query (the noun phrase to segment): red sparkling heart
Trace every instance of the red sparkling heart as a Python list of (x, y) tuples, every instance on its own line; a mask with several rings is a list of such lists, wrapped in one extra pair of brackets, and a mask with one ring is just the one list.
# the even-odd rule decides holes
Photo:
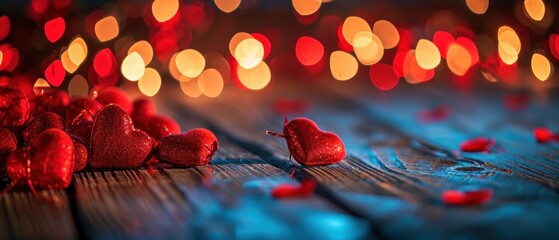
[(63, 118), (57, 114), (52, 112), (47, 112), (42, 114), (35, 118), (31, 124), (24, 130), (23, 134), (23, 138), (26, 143), (32, 142), (34, 138), (44, 131), (48, 129), (54, 128), (62, 130), (65, 130), (65, 123)]
[(316, 182), (308, 179), (301, 182), (300, 186), (296, 186), (289, 184), (282, 184), (277, 186), (272, 189), (271, 193), (272, 197), (277, 198), (275, 199), (290, 198), (307, 197), (312, 195), (316, 187)]
[(109, 104), (99, 111), (95, 119), (92, 130), (90, 142), (91, 151), (92, 151), (90, 164), (93, 169), (124, 169), (138, 167), (150, 158), (153, 145), (153, 141), (151, 137), (144, 132), (134, 128), (131, 118), (123, 108), (113, 104)]
[(139, 128), (147, 133), (153, 138), (157, 141), (163, 137), (173, 134), (177, 134), (181, 132), (180, 127), (178, 123), (172, 119), (164, 116), (159, 115), (155, 115), (156, 111), (155, 104), (150, 100), (146, 98), (140, 98), (133, 102), (134, 109), (131, 115), (131, 117), (134, 123), (135, 127)]
[(155, 148), (154, 154), (157, 159), (161, 161), (181, 166), (198, 166), (207, 164), (218, 149), (219, 144), (214, 134), (209, 130), (201, 128), (196, 128), (181, 134), (176, 134), (167, 136), (160, 139)]
[[(95, 100), (90, 98), (82, 97), (84, 98), (78, 98), (74, 100), (66, 107), (65, 116), (66, 122), (71, 125), (78, 116), (87, 120), (93, 121), (92, 115), (94, 116), (103, 108), (103, 104), (102, 104)], [(87, 112), (81, 112), (85, 110)]]
[(45, 112), (52, 112), (56, 113), (61, 116), (64, 116), (66, 109), (70, 102), (70, 98), (67, 92), (60, 90), (52, 90), (43, 93), (43, 94), (38, 96), (33, 100), (34, 106), (34, 115), (38, 115)]
[(89, 154), (88, 145), (82, 138), (74, 136), (71, 136), (72, 138), (73, 143), (74, 147), (74, 158), (75, 162), (73, 171), (75, 172), (83, 170), (87, 165), (88, 161)]
[(68, 133), (83, 138), (86, 142), (90, 142), (91, 134), (93, 126), (94, 121), (85, 118), (83, 117), (77, 117), (68, 128)]
[(14, 133), (9, 129), (5, 128), (0, 128), (0, 171), (4, 171), (7, 159), (10, 154), (15, 150), (16, 150), (18, 142), (16, 137)]
[(44, 28), (45, 35), (48, 40), (52, 43), (53, 43), (59, 40), (62, 36), (64, 34), (66, 25), (64, 20), (61, 16), (57, 18), (53, 19), (45, 23)]
[(545, 143), (549, 142), (553, 140), (554, 136), (553, 132), (549, 129), (548, 128), (538, 127), (533, 130), (533, 133), (535, 138), (538, 143)]
[(66, 72), (63, 66), (61, 61), (58, 59), (54, 61), (45, 69), (45, 70), (44, 74), (46, 79), (51, 86), (57, 87), (61, 85), (64, 80)]
[(481, 189), (477, 190), (467, 191), (452, 190), (448, 190), (444, 191), (442, 195), (442, 199), (443, 203), (450, 205), (478, 205), (483, 204), (487, 202), (491, 199), (493, 195), (493, 191), (489, 189)]
[(10, 179), (18, 184), (27, 184), (33, 187), (45, 189), (51, 189), (66, 188), (70, 184), (74, 167), (74, 150), (72, 140), (65, 132), (59, 129), (48, 129), (39, 134), (31, 143), (29, 147), (18, 149), (9, 156), (7, 166), (7, 173)]
[(27, 120), (29, 116), (29, 103), (27, 98), (21, 90), (17, 88), (10, 86), (4, 86), (0, 88), (0, 127), (15, 127), (23, 125)]
[(484, 137), (479, 137), (472, 139), (468, 140), (461, 143), (460, 146), (461, 151), (466, 152), (489, 152), (490, 148), (495, 145), (495, 140)]
[(286, 120), (284, 124), (284, 135), (290, 152), (298, 163), (305, 166), (316, 166), (334, 164), (342, 160), (346, 155), (345, 147), (341, 139), (336, 134), (328, 132), (321, 131), (316, 124), (312, 120), (305, 118), (297, 118), (290, 121)]
[(119, 106), (124, 109), (128, 114), (132, 113), (133, 107), (132, 102), (128, 96), (124, 91), (119, 88), (115, 87), (107, 87), (99, 90), (100, 91), (97, 91), (98, 96), (94, 99), (104, 105), (111, 104), (115, 104)]
[(141, 117), (148, 116), (146, 117), (152, 116), (156, 114), (156, 109), (155, 105), (150, 99), (146, 98), (139, 98), (134, 101), (133, 106), (133, 111), (132, 115), (131, 115), (134, 121), (135, 121), (134, 117), (143, 118)]

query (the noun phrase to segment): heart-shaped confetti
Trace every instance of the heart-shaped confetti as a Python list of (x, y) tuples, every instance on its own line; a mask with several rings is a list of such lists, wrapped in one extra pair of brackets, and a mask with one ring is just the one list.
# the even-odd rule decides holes
[(74, 150), (72, 140), (65, 132), (59, 129), (48, 129), (39, 134), (31, 143), (30, 146), (16, 150), (9, 156), (7, 164), (7, 173), (9, 177), (14, 183), (21, 184), (26, 184), (31, 187), (45, 189), (56, 189), (68, 187), (71, 181), (74, 167)]
[(64, 80), (66, 72), (63, 66), (61, 60), (57, 59), (50, 64), (49, 64), (44, 73), (46, 79), (49, 84), (55, 87), (57, 87), (61, 85)]
[(486, 203), (491, 199), (493, 195), (493, 191), (489, 189), (480, 189), (476, 190), (463, 191), (457, 190), (447, 190), (442, 193), (442, 200), (444, 204), (451, 205), (480, 205)]
[(15, 127), (23, 125), (27, 120), (29, 116), (29, 103), (27, 98), (22, 91), (18, 88), (10, 86), (2, 86), (0, 89), (0, 127)]
[(460, 146), (461, 151), (466, 152), (489, 152), (491, 148), (495, 145), (495, 140), (493, 139), (488, 138), (484, 137), (477, 137), (479, 138), (475, 138), (462, 142)]
[(90, 146), (92, 152), (91, 157), (90, 166), (94, 169), (125, 169), (138, 167), (148, 160), (151, 155), (153, 144), (153, 140), (149, 135), (142, 131), (134, 128), (131, 118), (123, 108), (113, 104), (109, 104), (97, 113), (91, 133)]
[(58, 17), (51, 20), (45, 23), (44, 28), (45, 35), (48, 40), (52, 43), (53, 43), (59, 40), (63, 35), (65, 31), (66, 25), (65, 21), (62, 17)]
[(209, 130), (201, 128), (196, 128), (181, 134), (175, 134), (164, 137), (160, 139), (155, 148), (154, 154), (158, 160), (180, 166), (195, 166), (206, 165), (218, 149), (219, 144), (214, 134)]
[(553, 140), (554, 138), (554, 134), (550, 129), (542, 127), (538, 127), (533, 130), (533, 133), (535, 138), (538, 143), (547, 143)]
[(271, 192), (271, 196), (277, 199), (294, 198), (309, 197), (314, 193), (316, 186), (316, 182), (313, 180), (307, 179), (302, 181), (300, 185), (298, 186), (290, 184), (282, 184), (277, 186), (273, 188)]

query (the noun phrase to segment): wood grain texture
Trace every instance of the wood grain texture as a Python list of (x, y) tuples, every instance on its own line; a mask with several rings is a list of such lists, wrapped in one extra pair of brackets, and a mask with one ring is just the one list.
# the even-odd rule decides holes
[[(552, 184), (558, 180), (551, 175), (548, 180), (552, 183), (545, 184), (517, 174), (511, 166), (469, 155), (457, 154), (450, 148), (443, 147), (424, 138), (408, 135), (386, 123), (388, 118), (384, 118), (382, 114), (372, 114), (371, 110), (355, 102), (352, 98), (335, 93), (313, 95), (313, 89), (299, 85), (298, 89), (275, 87), (274, 92), (263, 93), (257, 97), (245, 92), (234, 92), (214, 100), (190, 102), (186, 101), (180, 108), (188, 108), (212, 122), (214, 126), (271, 164), (288, 172), (295, 168), (288, 160), (289, 154), (284, 140), (264, 135), (265, 130), (281, 131), (284, 118), (273, 113), (270, 109), (276, 99), (289, 94), (296, 97), (303, 96), (311, 101), (311, 109), (302, 116), (311, 117), (324, 129), (338, 133), (344, 141), (349, 154), (347, 159), (338, 164), (322, 167), (304, 168), (299, 170), (296, 176), (300, 178), (311, 177), (319, 181), (321, 194), (341, 206), (366, 217), (376, 226), (381, 235), (390, 238), (408, 238), (416, 236), (446, 238), (477, 237), (550, 237), (558, 232), (552, 227), (559, 219), (546, 213), (559, 210), (557, 206), (558, 196)], [(441, 192), (448, 189), (489, 188), (495, 192), (495, 199), (486, 206), (467, 208), (456, 208), (445, 206), (440, 199)], [(522, 163), (523, 159), (511, 154), (510, 158)], [(511, 224), (519, 227), (509, 230)], [(370, 102), (362, 104), (377, 106)], [(399, 104), (390, 106), (398, 109)], [(531, 225), (526, 221), (538, 222)], [(456, 231), (465, 235), (455, 235)]]
[(37, 195), (27, 191), (19, 191), (0, 194), (0, 239), (76, 239), (78, 234), (72, 215), (68, 197), (64, 191), (58, 190), (47, 190), (43, 191), (39, 191)]

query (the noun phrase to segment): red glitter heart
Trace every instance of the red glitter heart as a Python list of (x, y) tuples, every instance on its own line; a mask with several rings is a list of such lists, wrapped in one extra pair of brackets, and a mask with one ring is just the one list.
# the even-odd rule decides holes
[(150, 158), (153, 145), (153, 141), (151, 137), (144, 132), (134, 128), (131, 118), (121, 107), (113, 104), (109, 104), (99, 111), (95, 119), (92, 130), (90, 142), (91, 151), (92, 151), (90, 164), (93, 169), (125, 169), (138, 167)]
[(53, 19), (45, 23), (44, 28), (45, 35), (48, 40), (52, 43), (53, 43), (59, 40), (62, 36), (64, 34), (66, 25), (64, 20), (61, 16), (57, 18)]
[(29, 103), (27, 98), (21, 90), (17, 88), (10, 86), (2, 86), (0, 89), (0, 127), (15, 127), (23, 125), (27, 120), (29, 116)]
[(87, 165), (88, 161), (89, 154), (88, 145), (85, 141), (85, 140), (79, 137), (73, 136), (71, 136), (72, 138), (73, 143), (74, 147), (74, 158), (75, 162), (73, 171), (75, 172), (83, 170)]
[(10, 129), (4, 128), (0, 128), (0, 171), (4, 171), (6, 163), (7, 160), (9, 155), (15, 150), (16, 150), (18, 143), (17, 139), (15, 135)]
[(93, 121), (92, 115), (94, 117), (97, 113), (99, 111), (103, 108), (103, 105), (94, 99), (90, 98), (82, 97), (84, 98), (78, 98), (74, 100), (66, 107), (65, 116), (66, 122), (71, 125), (78, 116), (90, 121)]
[(51, 189), (66, 188), (71, 183), (74, 166), (74, 150), (72, 140), (65, 132), (59, 129), (48, 129), (39, 134), (31, 143), (29, 147), (22, 148), (16, 150), (9, 156), (7, 166), (7, 174), (11, 180), (18, 184), (27, 184), (33, 188)]
[(316, 186), (316, 182), (312, 180), (303, 180), (299, 186), (288, 184), (282, 184), (275, 187), (271, 192), (271, 196), (277, 199), (290, 198), (307, 197), (312, 195), (315, 190)]
[(140, 98), (133, 102), (134, 109), (131, 115), (131, 117), (134, 123), (135, 127), (139, 128), (147, 133), (153, 138), (157, 141), (163, 137), (173, 134), (177, 134), (181, 132), (180, 126), (177, 122), (170, 118), (160, 115), (156, 115), (156, 111), (155, 104), (150, 100), (146, 98)]
[(533, 133), (535, 138), (538, 143), (547, 143), (553, 140), (554, 136), (553, 132), (550, 129), (542, 127), (538, 127), (533, 130)]
[(61, 116), (64, 116), (66, 109), (70, 102), (70, 98), (67, 92), (60, 90), (52, 90), (43, 93), (43, 94), (38, 96), (33, 99), (34, 107), (34, 115), (38, 115), (45, 112), (52, 112), (56, 113)]
[(181, 134), (176, 134), (167, 136), (160, 139), (155, 148), (154, 154), (157, 159), (161, 161), (181, 166), (198, 166), (207, 164), (218, 149), (219, 144), (214, 134), (209, 130), (201, 128), (196, 128)]
[(305, 118), (297, 118), (290, 121), (286, 117), (284, 125), (284, 134), (282, 135), (267, 131), (268, 134), (280, 136), (285, 138), (290, 152), (298, 163), (305, 166), (316, 166), (334, 164), (342, 160), (346, 155), (346, 151), (343, 142), (336, 134), (328, 132), (321, 131), (316, 124), (312, 120)]
[(460, 146), (461, 151), (466, 152), (489, 152), (491, 147), (495, 145), (495, 140), (484, 137), (477, 137), (479, 138), (475, 138), (462, 142)]
[(110, 104), (112, 103), (117, 105), (124, 109), (128, 114), (132, 113), (133, 107), (132, 102), (126, 93), (122, 89), (115, 87), (106, 87), (97, 91), (97, 96), (95, 100), (104, 105)]
[(23, 133), (23, 137), (24, 141), (28, 144), (33, 141), (34, 138), (44, 131), (48, 129), (54, 128), (62, 130), (65, 130), (65, 123), (63, 118), (57, 114), (52, 112), (47, 112), (42, 114), (35, 118), (31, 124), (25, 129)]
[(49, 84), (55, 87), (57, 87), (61, 85), (64, 80), (66, 72), (63, 66), (61, 60), (57, 59), (47, 66), (44, 73), (45, 77)]
[(489, 189), (481, 189), (477, 190), (466, 191), (452, 190), (448, 190), (444, 191), (442, 195), (442, 199), (443, 203), (450, 205), (478, 205), (483, 204), (487, 202), (491, 199), (493, 195), (493, 191)]

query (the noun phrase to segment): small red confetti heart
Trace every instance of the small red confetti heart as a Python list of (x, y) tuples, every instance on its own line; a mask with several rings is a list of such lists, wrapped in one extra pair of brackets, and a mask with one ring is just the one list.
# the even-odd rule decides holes
[(271, 192), (271, 196), (277, 199), (293, 198), (306, 197), (310, 196), (314, 193), (316, 186), (316, 182), (312, 180), (308, 179), (303, 181), (299, 184), (301, 185), (297, 186), (290, 184), (282, 184), (275, 187)]
[(53, 43), (59, 40), (63, 35), (64, 34), (66, 25), (64, 20), (61, 16), (57, 18), (53, 19), (45, 23), (44, 28), (45, 35), (48, 40), (52, 43)]
[(90, 145), (92, 151), (90, 164), (93, 169), (125, 169), (138, 167), (150, 158), (153, 145), (153, 140), (149, 135), (142, 131), (134, 128), (131, 118), (123, 108), (113, 104), (109, 104), (96, 114), (91, 134)]
[(479, 137), (472, 139), (468, 140), (461, 143), (460, 146), (461, 151), (466, 152), (489, 152), (490, 148), (495, 145), (495, 140), (484, 137)]
[(27, 120), (29, 116), (29, 103), (27, 98), (22, 91), (18, 88), (11, 86), (2, 86), (0, 89), (0, 127), (15, 127), (23, 125)]
[(61, 61), (58, 59), (54, 61), (46, 68), (46, 69), (44, 73), (45, 77), (49, 84), (55, 87), (57, 87), (61, 85), (65, 77), (66, 72), (63, 66)]
[(553, 140), (554, 136), (553, 132), (550, 129), (542, 127), (538, 127), (533, 130), (533, 133), (535, 138), (538, 143), (547, 143)]
[(297, 118), (290, 121), (286, 117), (284, 124), (284, 135), (268, 131), (267, 134), (283, 137), (285, 138), (290, 152), (298, 163), (305, 166), (316, 166), (334, 164), (342, 160), (346, 155), (346, 151), (343, 142), (336, 134), (328, 132), (321, 131), (316, 124), (312, 120), (305, 118)]
[(17, 184), (26, 184), (33, 189), (35, 187), (43, 189), (56, 189), (68, 187), (72, 179), (72, 175), (74, 167), (74, 150), (72, 140), (65, 132), (59, 129), (48, 129), (39, 134), (31, 143), (30, 146), (16, 150), (9, 156), (7, 166), (7, 173), (10, 179)]
[(451, 205), (480, 205), (486, 203), (491, 199), (493, 195), (493, 191), (489, 189), (481, 189), (477, 190), (466, 191), (452, 190), (447, 190), (442, 193), (442, 200), (444, 204)]
[(420, 121), (425, 123), (441, 121), (447, 119), (450, 114), (450, 109), (448, 105), (441, 105), (431, 109), (423, 110), (419, 112), (419, 117)]
[(157, 144), (154, 153), (156, 158), (161, 161), (181, 166), (199, 166), (207, 164), (218, 149), (219, 144), (214, 134), (209, 130), (201, 128), (197, 128), (188, 131), (182, 134), (174, 134), (161, 138)]

